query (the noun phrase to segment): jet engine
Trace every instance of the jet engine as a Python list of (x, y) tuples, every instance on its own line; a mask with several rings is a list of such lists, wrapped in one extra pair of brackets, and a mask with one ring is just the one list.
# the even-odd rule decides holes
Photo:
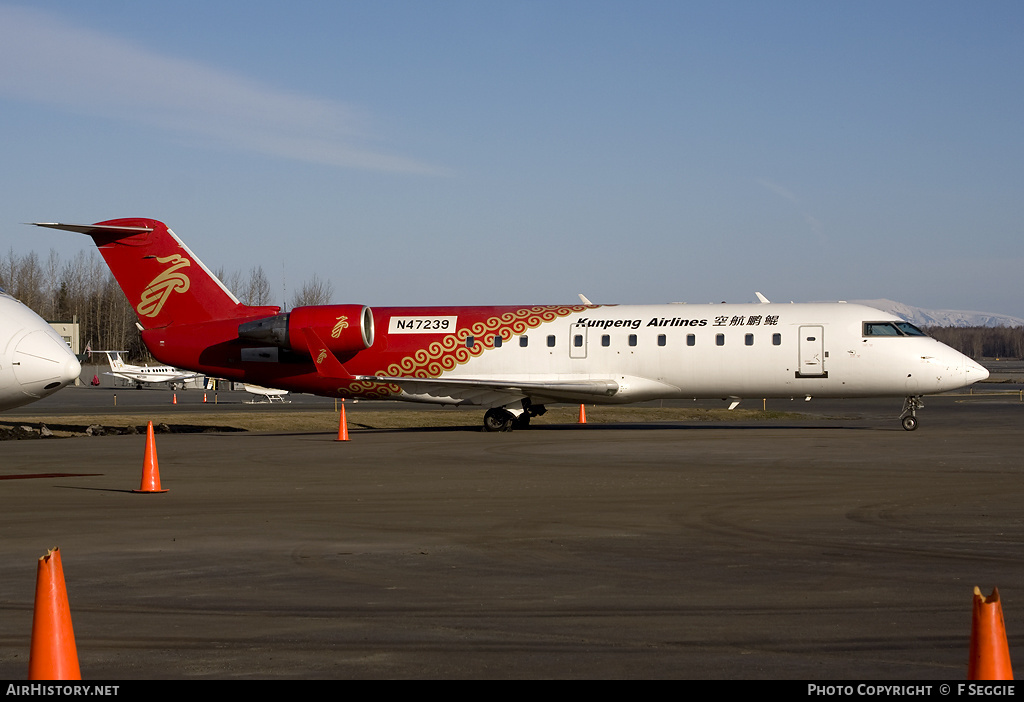
[(321, 340), (335, 356), (343, 359), (372, 346), (374, 338), (374, 327), (372, 311), (369, 307), (357, 305), (298, 306), (290, 312), (241, 324), (238, 328), (238, 338), (307, 354), (309, 350), (303, 330), (308, 328)]

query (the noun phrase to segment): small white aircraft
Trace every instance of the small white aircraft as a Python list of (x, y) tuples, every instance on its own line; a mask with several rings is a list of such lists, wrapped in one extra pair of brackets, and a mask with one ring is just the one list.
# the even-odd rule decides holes
[(134, 382), (137, 388), (142, 388), (145, 383), (168, 383), (172, 389), (177, 385), (181, 389), (185, 389), (185, 382), (202, 375), (167, 366), (142, 366), (127, 364), (121, 359), (119, 351), (102, 351), (93, 353), (104, 353), (107, 357), (112, 372), (105, 374)]
[(245, 391), (255, 396), (249, 403), (251, 404), (264, 403), (283, 403), (290, 402), (290, 400), (285, 400), (284, 396), (288, 394), (288, 390), (283, 390), (245, 383), (243, 386)]
[(44, 320), (27, 307), (0, 289), (0, 410), (6, 410), (30, 403), (50, 395), (74, 381), (81, 372), (80, 363), (60, 335)]

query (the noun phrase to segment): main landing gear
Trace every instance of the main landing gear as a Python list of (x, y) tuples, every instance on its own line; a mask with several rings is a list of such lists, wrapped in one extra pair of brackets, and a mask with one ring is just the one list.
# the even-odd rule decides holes
[(491, 408), (485, 413), (483, 424), (485, 431), (494, 432), (507, 432), (516, 429), (525, 429), (529, 428), (531, 417), (545, 414), (546, 408), (542, 405), (531, 405), (528, 400), (523, 400), (523, 409), (514, 409), (503, 407)]
[(916, 429), (918, 425), (918, 421), (916, 417), (916, 411), (924, 407), (922, 402), (920, 396), (908, 396), (905, 400), (902, 414), (900, 416), (901, 421), (903, 428), (907, 431), (912, 431)]

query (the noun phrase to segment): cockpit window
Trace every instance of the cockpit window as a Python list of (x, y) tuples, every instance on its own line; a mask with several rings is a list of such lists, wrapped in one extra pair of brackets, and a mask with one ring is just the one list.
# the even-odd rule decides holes
[(864, 336), (899, 336), (900, 333), (894, 324), (890, 322), (864, 322)]
[(905, 322), (864, 322), (864, 336), (927, 336), (924, 332), (912, 324)]
[(908, 336), (927, 336), (923, 331), (914, 325), (907, 322), (897, 322), (896, 325), (902, 333)]

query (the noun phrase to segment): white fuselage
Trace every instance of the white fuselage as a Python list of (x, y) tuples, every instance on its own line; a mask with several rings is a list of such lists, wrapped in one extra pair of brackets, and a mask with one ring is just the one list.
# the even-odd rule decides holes
[(110, 375), (134, 382), (138, 384), (145, 383), (156, 383), (179, 382), (195, 378), (198, 374), (167, 366), (142, 366), (126, 364), (120, 359), (119, 352), (109, 352), (104, 352), (107, 356), (111, 371)]
[(184, 373), (180, 370), (169, 367), (154, 367), (136, 366), (129, 370), (119, 370), (111, 373), (111, 375), (136, 382), (153, 383), (159, 383), (177, 381), (196, 376), (192, 373)]
[[(987, 378), (988, 372), (968, 357), (925, 335), (898, 333), (890, 324), (870, 328), (866, 323), (906, 323), (891, 314), (860, 305), (837, 303), (789, 304), (761, 304), (602, 306), (548, 322), (515, 337), (444, 374), (442, 378), (502, 379), (529, 383), (579, 382), (589, 380), (612, 380), (619, 388), (600, 397), (582, 393), (578, 399), (590, 402), (623, 403), (659, 398), (684, 398), (916, 396), (956, 389)], [(571, 399), (563, 390), (548, 396), (542, 389), (527, 393), (537, 402)], [(418, 396), (415, 390), (404, 392), (405, 398), (431, 402), (444, 401), (435, 394)], [(467, 398), (456, 392), (448, 401), (464, 403)], [(496, 398), (483, 404), (499, 404)]]
[(69, 347), (55, 330), (43, 319), (9, 295), (0, 290), (0, 411), (27, 404), (52, 394), (75, 380), (81, 372), (81, 366)]

